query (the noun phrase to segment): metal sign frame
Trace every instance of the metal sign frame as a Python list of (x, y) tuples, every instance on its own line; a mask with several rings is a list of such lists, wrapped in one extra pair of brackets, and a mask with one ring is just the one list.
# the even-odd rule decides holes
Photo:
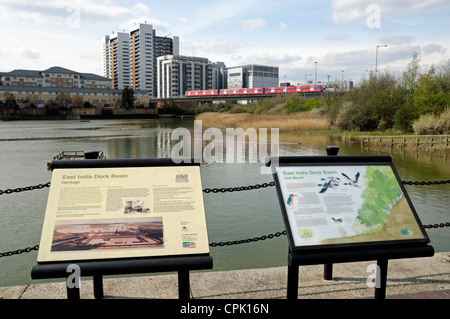
[[(271, 166), (283, 219), (287, 232), (291, 252), (302, 252), (314, 250), (323, 250), (339, 248), (343, 249), (380, 247), (381, 246), (385, 247), (417, 245), (424, 245), (431, 242), (404, 187), (393, 164), (390, 156), (311, 156), (291, 157), (284, 157), (270, 158), (266, 166)], [(300, 245), (295, 243), (294, 229), (286, 208), (286, 199), (283, 193), (283, 189), (284, 182), (277, 172), (277, 167), (284, 168), (314, 168), (319, 166), (332, 167), (338, 166), (343, 168), (354, 167), (381, 166), (389, 166), (393, 172), (397, 183), (403, 194), (420, 231), (419, 235), (413, 239), (390, 240), (370, 241), (357, 241), (349, 243), (319, 244), (304, 244)], [(273, 163), (277, 163), (277, 165), (270, 165)]]

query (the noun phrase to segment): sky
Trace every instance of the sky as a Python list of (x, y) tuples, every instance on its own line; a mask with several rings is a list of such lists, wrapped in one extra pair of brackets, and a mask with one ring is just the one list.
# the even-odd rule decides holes
[(327, 82), (336, 80), (349, 79), (357, 83), (377, 67), (379, 72), (388, 72), (400, 76), (411, 60), (414, 52), (418, 54), (422, 72), (426, 72), (430, 67), (450, 60), (450, 0), (316, 0), (312, 1), (294, 0), (212, 0), (121, 1), (115, 0), (0, 0), (0, 72), (8, 72), (17, 69), (43, 70), (53, 66), (59, 66), (79, 72), (102, 74), (102, 57), (101, 36), (126, 31), (135, 23), (145, 23), (152, 24), (158, 36), (174, 35), (180, 37), (180, 55), (206, 57), (213, 62), (223, 62), (229, 67), (250, 64), (279, 66), (279, 80), (302, 84), (307, 80)]

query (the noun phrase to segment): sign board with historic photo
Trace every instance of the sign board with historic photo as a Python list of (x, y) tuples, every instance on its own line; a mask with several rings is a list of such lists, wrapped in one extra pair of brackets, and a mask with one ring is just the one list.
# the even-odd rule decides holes
[(37, 262), (87, 260), (113, 258), (165, 256), (202, 254), (209, 254), (209, 248), (200, 171), (200, 166), (174, 166), (150, 167), (106, 167), (55, 169), (53, 172)]
[(321, 248), (363, 246), (387, 244), (427, 243), (429, 240), (389, 157), (376, 157), (377, 161), (371, 162), (372, 157), (344, 157), (328, 156), (326, 157), (307, 157), (291, 158), (286, 164), (281, 157), (279, 165), (272, 167), (281, 206), (292, 250), (304, 250)]

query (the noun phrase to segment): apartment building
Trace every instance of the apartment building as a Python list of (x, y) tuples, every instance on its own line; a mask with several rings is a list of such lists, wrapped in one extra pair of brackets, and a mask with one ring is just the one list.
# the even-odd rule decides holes
[(140, 23), (135, 25), (131, 28), (129, 33), (116, 33), (112, 35), (102, 37), (103, 57), (103, 75), (107, 77), (110, 72), (113, 83), (112, 88), (121, 89), (128, 86), (136, 90), (144, 90), (149, 91), (150, 96), (156, 97), (157, 57), (170, 54), (179, 55), (179, 38), (176, 36), (156, 36), (156, 31), (152, 25)]
[(202, 90), (213, 89), (213, 68), (211, 63), (207, 58), (173, 55), (165, 55), (157, 58), (157, 98), (163, 98), (184, 96), (186, 90)]
[[(19, 108), (36, 107), (34, 108), (55, 107), (63, 106), (68, 108), (75, 107), (82, 107), (87, 102), (94, 107), (98, 108), (120, 106), (122, 94), (122, 90), (116, 89), (74, 88), (50, 87), (34, 87), (12, 86), (0, 86), (0, 106), (5, 100), (5, 93), (13, 94)], [(135, 105), (143, 105), (148, 108), (150, 99), (147, 91), (134, 90), (134, 94), (136, 99)]]
[(130, 73), (129, 50), (129, 33), (119, 32), (109, 36), (105, 36), (102, 38), (103, 56), (103, 76), (111, 78), (111, 87), (114, 89), (122, 89), (130, 86)]
[(111, 89), (111, 79), (90, 73), (82, 73), (57, 66), (55, 66), (48, 69), (40, 71), (34, 70), (28, 70), (22, 69), (14, 70), (10, 72), (0, 73), (0, 85), (16, 87), (33, 87), (74, 88)]

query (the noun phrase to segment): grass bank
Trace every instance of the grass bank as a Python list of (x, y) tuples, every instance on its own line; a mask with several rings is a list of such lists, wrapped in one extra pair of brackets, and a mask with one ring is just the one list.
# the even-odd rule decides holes
[(202, 125), (205, 127), (213, 127), (224, 128), (228, 127), (237, 128), (239, 127), (244, 129), (251, 128), (259, 129), (260, 128), (278, 128), (280, 132), (304, 131), (329, 130), (332, 128), (330, 119), (328, 117), (315, 115), (308, 112), (301, 112), (288, 115), (272, 115), (258, 114), (236, 113), (232, 114), (228, 113), (221, 113), (208, 112), (199, 114), (196, 118), (198, 120), (202, 120)]

